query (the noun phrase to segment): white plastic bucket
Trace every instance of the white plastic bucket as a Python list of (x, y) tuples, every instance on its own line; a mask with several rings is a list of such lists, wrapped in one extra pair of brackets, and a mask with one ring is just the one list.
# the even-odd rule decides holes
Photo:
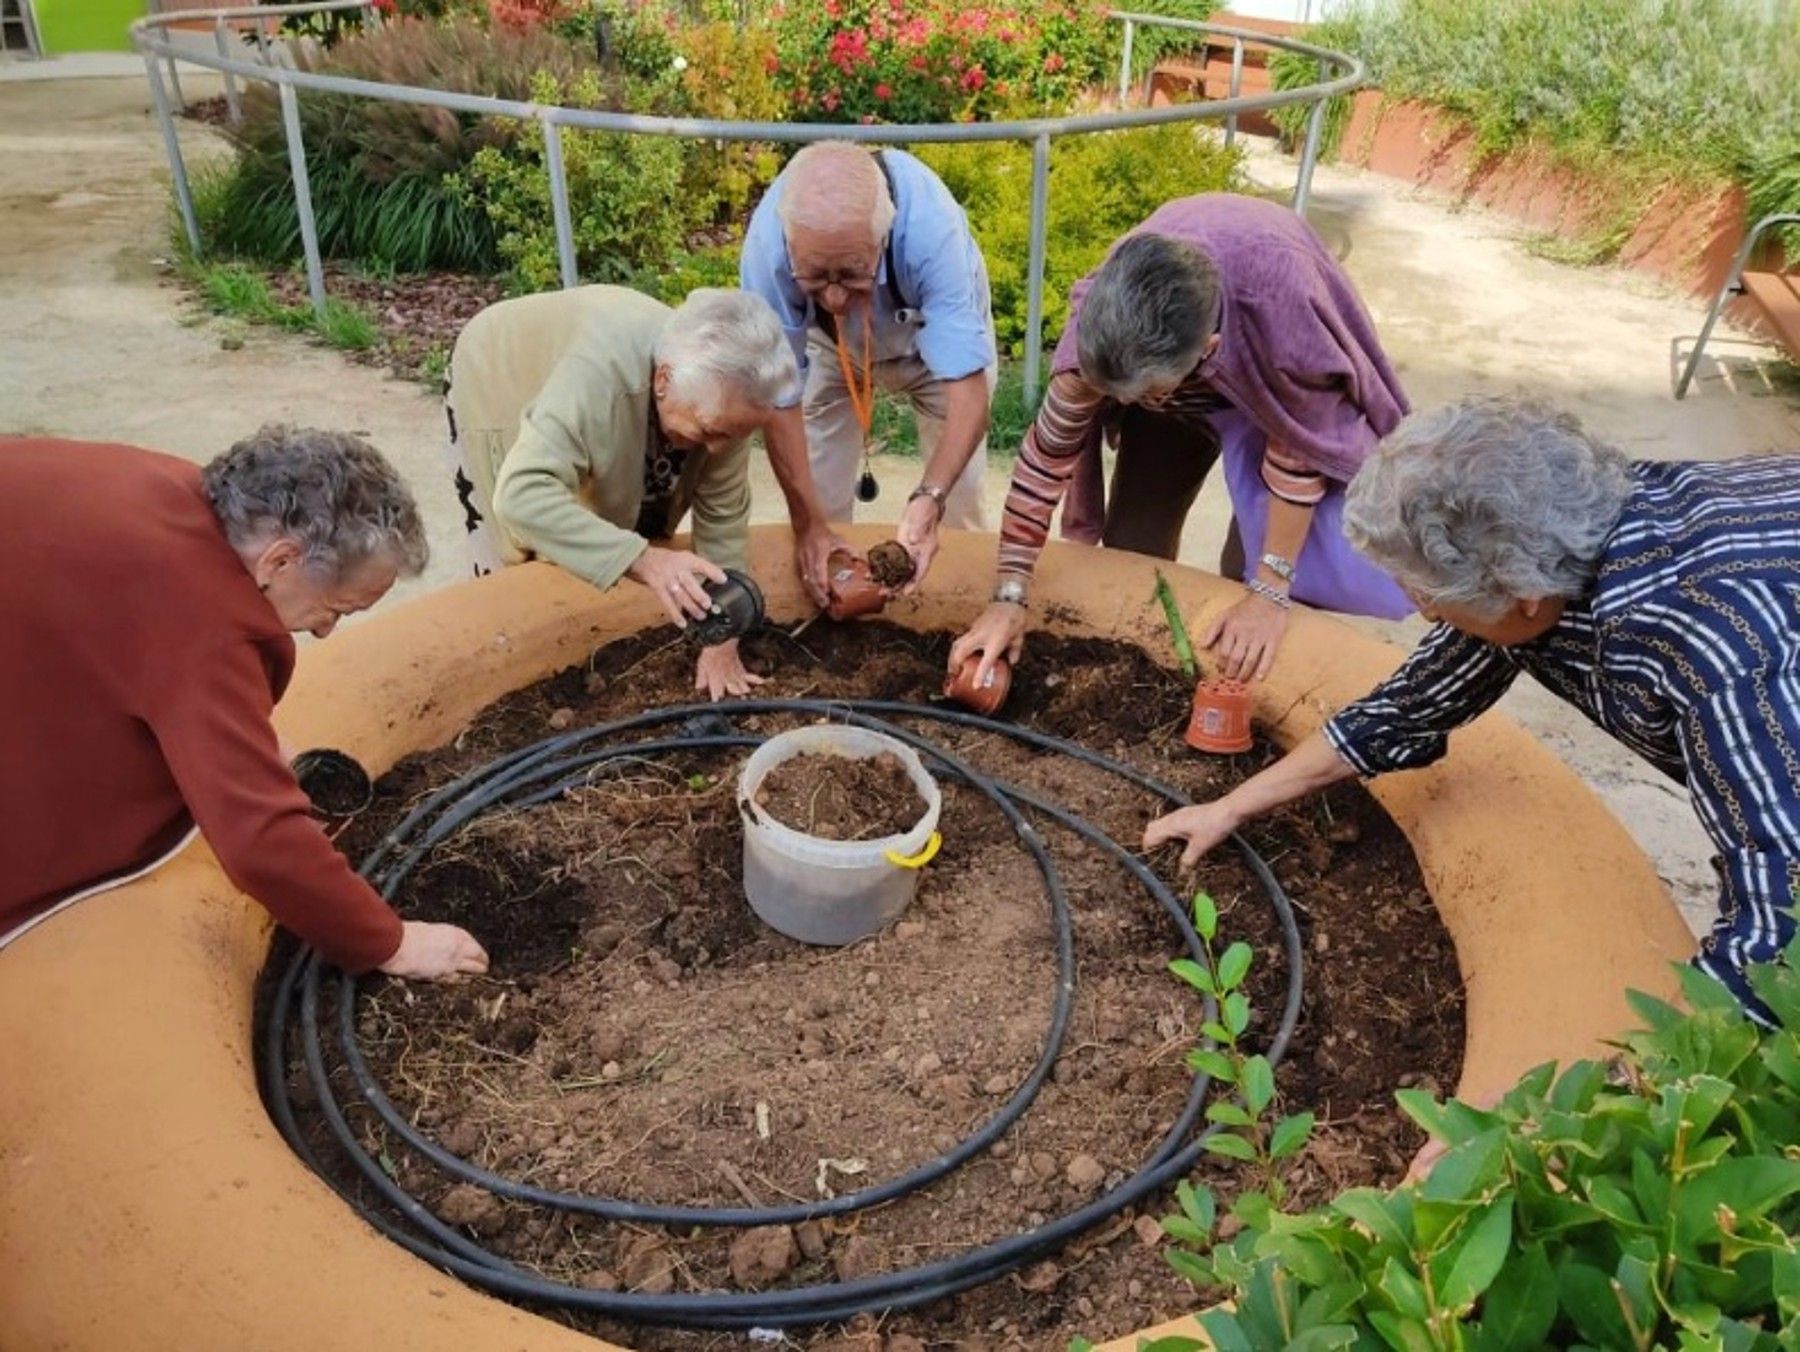
[[(916, 891), (920, 869), (937, 853), (941, 791), (911, 748), (890, 737), (863, 728), (821, 723), (772, 736), (749, 757), (740, 774), (738, 796), (744, 836), (744, 886), (747, 899), (758, 917), (786, 936), (812, 944), (838, 946), (858, 941), (892, 922), (908, 907)], [(826, 840), (794, 829), (771, 818), (754, 800), (765, 776), (779, 764), (799, 754), (827, 754), (868, 760), (886, 752), (899, 759), (926, 805), (923, 815), (908, 832), (858, 842)]]

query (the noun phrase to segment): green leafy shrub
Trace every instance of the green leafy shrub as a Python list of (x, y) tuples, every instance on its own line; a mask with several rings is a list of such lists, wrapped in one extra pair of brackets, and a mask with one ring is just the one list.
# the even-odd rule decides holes
[[(1053, 342), (1066, 319), (1068, 289), (1101, 261), (1112, 242), (1168, 200), (1195, 193), (1232, 189), (1240, 185), (1240, 154), (1224, 148), (1210, 133), (1179, 125), (1060, 138), (1052, 146), (1050, 211), (1047, 228), (1044, 309), (1046, 343)], [(1016, 356), (1023, 352), (1027, 321), (1031, 169), (1030, 150), (1012, 144), (923, 145), (916, 153), (940, 175), (966, 211), (989, 268), (997, 335), (1003, 352)]]
[[(681, 145), (671, 138), (564, 129), (561, 136), (577, 264), (586, 281), (623, 282), (642, 269), (663, 267), (683, 246), (686, 223)], [(538, 290), (557, 285), (560, 273), (542, 125), (534, 123), (522, 129), (508, 147), (488, 146), (480, 150), (462, 173), (452, 176), (465, 204), (480, 211), (495, 234), (497, 252), (519, 289)], [(530, 97), (538, 102), (576, 107), (605, 107), (606, 99), (599, 76), (591, 70), (566, 83), (547, 73), (533, 80)]]
[[(1766, 216), (1782, 213), (1800, 213), (1800, 136), (1775, 143), (1756, 153), (1746, 166), (1748, 216), (1752, 223)], [(1789, 265), (1800, 261), (1800, 227), (1790, 226), (1781, 232)]]
[[(362, 260), (407, 272), (431, 269), (490, 270), (499, 262), (496, 237), (486, 217), (468, 210), (450, 176), (467, 167), (485, 148), (503, 156), (520, 131), (516, 125), (427, 107), (379, 102), (350, 96), (302, 92), (299, 97), (310, 184), (322, 252), (327, 256)], [(301, 48), (295, 58), (302, 69), (331, 75), (519, 99), (530, 98), (534, 73), (544, 70), (565, 81), (590, 68), (575, 48), (543, 31), (488, 30), (468, 18), (439, 23), (397, 19), (375, 33), (353, 35), (325, 52)], [(197, 194), (203, 235), (210, 250), (270, 263), (287, 262), (300, 254), (299, 226), (275, 86), (255, 83), (244, 92), (244, 123), (228, 132), (238, 153), (229, 168), (206, 177)]]
[[(1132, 73), (1134, 82), (1140, 82), (1161, 61), (1188, 55), (1203, 45), (1203, 37), (1190, 31), (1158, 26), (1139, 25), (1135, 27), (1132, 50)], [(1211, 19), (1222, 6), (1215, 0), (1126, 0), (1115, 7), (1124, 11), (1202, 22)], [(1122, 55), (1122, 26), (1115, 23), (1109, 37), (1113, 52), (1108, 70), (1115, 73)]]
[[(1421, 1184), (1393, 1190), (1352, 1189), (1319, 1209), (1287, 1215), (1267, 1188), (1241, 1196), (1231, 1208), (1245, 1228), (1228, 1243), (1212, 1243), (1214, 1201), (1203, 1189), (1183, 1192), (1183, 1211), (1164, 1226), (1183, 1246), (1170, 1261), (1203, 1287), (1222, 1288), (1235, 1307), (1199, 1316), (1220, 1352), (1272, 1348), (1469, 1349), (1480, 1352), (1576, 1347), (1762, 1352), (1800, 1346), (1800, 1030), (1800, 944), (1783, 964), (1753, 969), (1751, 982), (1786, 1026), (1760, 1033), (1722, 986), (1688, 968), (1681, 974), (1691, 1013), (1635, 992), (1631, 1000), (1646, 1028), (1625, 1036), (1615, 1061), (1539, 1066), (1489, 1111), (1405, 1090), (1400, 1106), (1449, 1148)], [(1174, 1338), (1161, 1345), (1168, 1352), (1201, 1344)]]
[[(1306, 87), (1321, 82), (1320, 63), (1314, 58), (1289, 51), (1277, 51), (1270, 56), (1269, 68), (1272, 87), (1279, 91)], [(1351, 110), (1351, 97), (1342, 95), (1327, 101), (1319, 148), (1322, 159), (1334, 156), (1339, 150)], [(1355, 26), (1339, 18), (1315, 25), (1305, 33), (1309, 43), (1338, 51), (1354, 50), (1357, 36)], [(1292, 104), (1273, 110), (1269, 115), (1287, 143), (1295, 147), (1303, 142), (1312, 110), (1312, 104)]]

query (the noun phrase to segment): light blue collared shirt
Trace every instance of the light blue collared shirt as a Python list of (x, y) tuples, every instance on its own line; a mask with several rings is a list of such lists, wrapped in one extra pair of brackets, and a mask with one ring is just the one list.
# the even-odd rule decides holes
[[(915, 351), (930, 373), (942, 380), (955, 380), (986, 370), (995, 360), (996, 346), (986, 268), (961, 206), (931, 169), (905, 151), (886, 149), (882, 153), (893, 182), (896, 209), (891, 249), (899, 285), (889, 285), (886, 249), (879, 264), (874, 297), (874, 345), (879, 358)], [(807, 330), (820, 328), (813, 304), (795, 280), (777, 210), (786, 172), (776, 178), (752, 215), (740, 258), (740, 286), (768, 301), (780, 318), (804, 374), (808, 365)]]

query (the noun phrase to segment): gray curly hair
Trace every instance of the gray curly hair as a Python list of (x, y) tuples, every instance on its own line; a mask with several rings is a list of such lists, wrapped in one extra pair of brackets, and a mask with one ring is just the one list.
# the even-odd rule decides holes
[(1425, 602), (1466, 607), (1482, 618), (1495, 619), (1517, 600), (1580, 597), (1593, 583), (1606, 538), (1618, 521), (1632, 486), (1626, 456), (1589, 435), (1573, 416), (1532, 401), (1487, 397), (1454, 404), (1407, 418), (1363, 465), (1346, 490), (1344, 530), (1354, 545)]
[(278, 538), (290, 538), (302, 547), (306, 568), (336, 582), (372, 558), (390, 558), (402, 575), (415, 576), (423, 570), (430, 554), (416, 503), (396, 469), (368, 443), (352, 434), (268, 424), (203, 467), (202, 487), (230, 544), (241, 552), (258, 549)]

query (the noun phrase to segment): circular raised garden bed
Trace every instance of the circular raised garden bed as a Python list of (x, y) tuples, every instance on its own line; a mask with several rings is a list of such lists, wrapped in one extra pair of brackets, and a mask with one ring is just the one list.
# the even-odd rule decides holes
[[(594, 1340), (481, 1295), (378, 1237), (302, 1166), (271, 1126), (252, 1081), (251, 989), (267, 952), (268, 923), (227, 884), (202, 846), (142, 882), (78, 907), (0, 955), (1, 1075), (12, 1089), (0, 1111), (0, 1234), (11, 1235), (0, 1268), (0, 1345), (89, 1347), (593, 1348)], [(1468, 1016), (1461, 1085), (1477, 1093), (1546, 1058), (1582, 1054), (1625, 1023), (1624, 987), (1669, 988), (1664, 963), (1685, 953), (1688, 938), (1646, 863), (1591, 796), (1556, 761), (1503, 719), (1466, 731), (1449, 763), (1381, 785), (1377, 795), (1409, 839), (1465, 973)], [(585, 659), (597, 645), (655, 621), (653, 609), (629, 590), (598, 599), (584, 585), (535, 565), (424, 599), (309, 648), (280, 720), (290, 742), (342, 746), (379, 774), (410, 753), (450, 742), (492, 701)], [(1276, 678), (1256, 693), (1262, 722), (1283, 742), (1314, 728), (1323, 711), (1360, 692), (1395, 656), (1324, 619), (1300, 616)], [(1052, 549), (1039, 585), (1049, 630), (1153, 641), (1149, 563), (1128, 556)], [(951, 539), (926, 599), (906, 614), (918, 630), (950, 627), (971, 613), (987, 587), (991, 540)], [(776, 616), (798, 612), (783, 531), (756, 531), (753, 558)], [(1189, 613), (1222, 603), (1236, 591), (1202, 574), (1170, 570)], [(1133, 971), (1125, 987), (1158, 987), (1166, 978)], [(1029, 703), (1029, 663), (1012, 695)]]

